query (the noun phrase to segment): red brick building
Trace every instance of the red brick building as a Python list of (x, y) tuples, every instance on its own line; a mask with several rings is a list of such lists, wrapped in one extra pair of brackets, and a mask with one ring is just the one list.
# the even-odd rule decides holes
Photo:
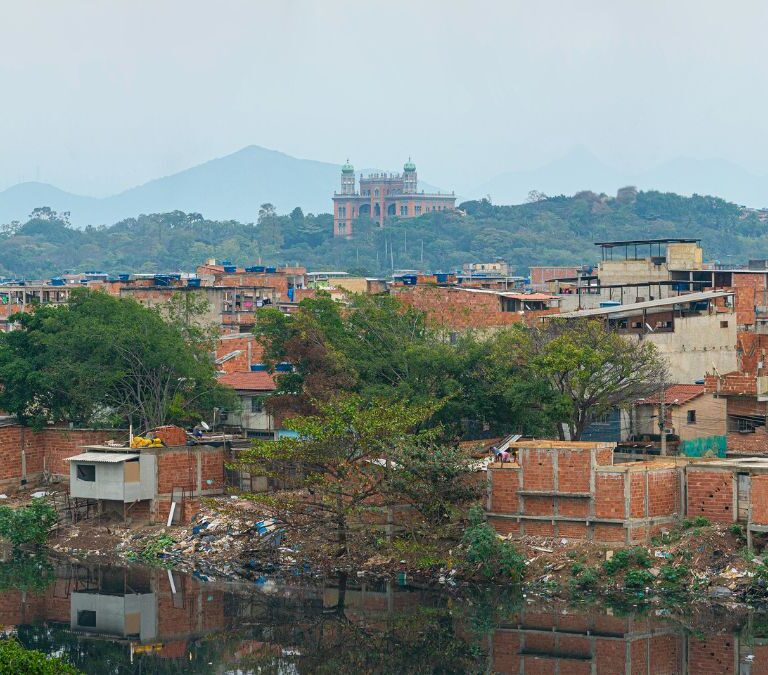
[(490, 464), (488, 471), (489, 490), (488, 519), (498, 531), (505, 534), (550, 536), (629, 544), (643, 541), (676, 522), (685, 509), (682, 499), (683, 469), (688, 460), (681, 458), (668, 458), (654, 461), (613, 464), (614, 443), (542, 441), (525, 441), (511, 444), (509, 450), (515, 454), (515, 461)]
[(455, 194), (431, 193), (419, 192), (416, 166), (409, 160), (404, 166), (403, 173), (376, 173), (366, 176), (360, 175), (360, 189), (356, 191), (354, 167), (347, 162), (342, 168), (340, 192), (335, 192), (333, 198), (334, 220), (334, 236), (350, 237), (352, 233), (352, 224), (357, 218), (368, 217), (382, 226), (386, 218), (414, 218), (429, 212), (455, 209)]
[(393, 285), (390, 289), (390, 294), (396, 297), (404, 304), (426, 312), (428, 319), (438, 325), (457, 330), (473, 328), (484, 329), (505, 326), (524, 321), (532, 321), (542, 316), (559, 313), (556, 297), (541, 293), (527, 294), (516, 292), (498, 291), (450, 286), (415, 285)]

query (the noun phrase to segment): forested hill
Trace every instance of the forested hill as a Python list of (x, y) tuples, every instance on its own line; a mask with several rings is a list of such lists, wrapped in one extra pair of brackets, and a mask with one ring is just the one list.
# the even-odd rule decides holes
[(201, 215), (176, 212), (138, 216), (107, 227), (75, 229), (51, 209), (37, 209), (27, 223), (1, 226), (0, 235), (0, 276), (43, 278), (68, 270), (102, 270), (112, 273), (190, 270), (210, 256), (242, 263), (284, 264), (298, 262), (316, 270), (335, 269), (378, 275), (397, 269), (453, 270), (465, 262), (504, 258), (521, 274), (532, 264), (569, 264), (594, 262), (597, 254), (593, 241), (642, 238), (701, 237), (706, 257), (735, 263), (750, 258), (768, 258), (768, 223), (761, 223), (757, 214), (717, 198), (624, 190), (619, 199), (584, 191), (572, 197), (554, 197), (516, 206), (496, 206), (484, 201), (465, 202), (458, 213), (435, 212), (407, 221), (393, 221), (381, 230), (369, 222), (357, 222), (352, 240), (333, 240), (330, 214), (306, 215), (299, 209), (282, 216), (265, 204), (256, 224), (207, 220)]

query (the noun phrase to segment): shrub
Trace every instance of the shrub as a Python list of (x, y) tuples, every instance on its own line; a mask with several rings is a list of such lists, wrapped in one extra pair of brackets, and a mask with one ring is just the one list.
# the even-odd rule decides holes
[(29, 675), (82, 675), (80, 671), (59, 657), (48, 657), (40, 651), (27, 649), (14, 638), (5, 638), (0, 640), (0, 675), (18, 675), (22, 673)]
[(728, 528), (730, 533), (735, 536), (741, 538), (745, 537), (744, 528), (741, 524), (735, 523)]
[(598, 581), (598, 571), (594, 568), (582, 568), (578, 573), (574, 571), (574, 576), (568, 581), (572, 592), (581, 591), (591, 591), (596, 588)]
[(686, 519), (682, 521), (682, 525), (683, 529), (687, 529), (703, 527), (707, 527), (711, 525), (711, 521), (705, 517), (697, 516), (692, 519)]
[(633, 590), (639, 590), (644, 588), (652, 582), (654, 578), (651, 573), (644, 569), (629, 569), (626, 574), (624, 584), (625, 588)]
[(160, 558), (166, 549), (176, 541), (168, 534), (161, 534), (148, 538), (138, 551), (132, 551), (128, 553), (126, 557), (130, 560), (134, 561), (140, 559), (141, 561), (151, 565), (159, 565), (163, 566), (169, 564), (169, 561)]
[(603, 562), (603, 570), (610, 575), (613, 575), (620, 570), (625, 569), (629, 566), (631, 557), (630, 556), (630, 551), (624, 549), (615, 552), (612, 558)]
[(24, 544), (33, 544), (40, 547), (46, 542), (50, 529), (57, 522), (58, 518), (56, 511), (53, 506), (44, 499), (33, 499), (29, 506), (14, 508), (7, 506), (0, 506), (0, 535), (8, 540), (16, 548)]
[(623, 549), (616, 552), (611, 559), (603, 562), (603, 568), (606, 573), (612, 575), (621, 570), (626, 569), (633, 565), (644, 568), (648, 568), (652, 566), (652, 562), (646, 550), (642, 546), (629, 549)]
[(487, 579), (500, 578), (505, 578), (517, 581), (521, 580), (524, 567), (524, 558), (511, 543), (501, 540), (491, 525), (485, 522), (483, 510), (476, 505), (469, 510), (469, 525), (464, 532), (462, 543), (466, 550), (466, 564), (470, 567), (476, 568), (481, 575)]
[(684, 565), (678, 565), (668, 564), (660, 567), (659, 577), (664, 587), (676, 587), (689, 577), (690, 571), (688, 567)]

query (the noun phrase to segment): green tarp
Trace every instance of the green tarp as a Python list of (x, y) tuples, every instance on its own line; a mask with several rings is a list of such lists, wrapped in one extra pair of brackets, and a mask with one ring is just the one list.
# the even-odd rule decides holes
[(724, 458), (726, 454), (726, 436), (720, 435), (703, 437), (690, 440), (685, 440), (680, 442), (679, 451), (681, 455), (692, 457), (719, 457)]

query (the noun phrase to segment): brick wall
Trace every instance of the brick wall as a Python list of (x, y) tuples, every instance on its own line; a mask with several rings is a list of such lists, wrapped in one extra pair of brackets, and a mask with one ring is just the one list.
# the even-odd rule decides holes
[(736, 675), (736, 650), (735, 637), (728, 635), (718, 635), (701, 639), (691, 636), (688, 645), (688, 664), (689, 672), (698, 675)]
[(490, 511), (498, 513), (515, 513), (518, 509), (519, 469), (504, 468), (500, 469), (489, 468), (489, 478), (492, 487)]
[(459, 330), (470, 328), (489, 328), (509, 325), (548, 314), (559, 313), (558, 309), (521, 313), (501, 311), (501, 297), (492, 293), (476, 293), (448, 287), (418, 286), (391, 287), (390, 292), (404, 304), (425, 312), (429, 320), (437, 324)]
[(558, 489), (562, 492), (589, 492), (590, 484), (591, 449), (575, 449), (558, 453)]
[(753, 325), (755, 322), (755, 305), (762, 304), (763, 292), (766, 286), (766, 277), (765, 273), (739, 273), (733, 275), (733, 289), (735, 292), (734, 301), (738, 325)]
[(127, 434), (119, 430), (86, 430), (59, 428), (48, 428), (37, 431), (17, 425), (0, 427), (0, 487), (18, 485), (22, 479), (22, 450), (26, 457), (26, 479), (31, 482), (39, 479), (44, 469), (59, 475), (69, 477), (69, 466), (65, 459), (81, 452), (82, 446), (100, 444), (109, 439), (124, 440)]
[(523, 471), (523, 486), (525, 490), (554, 490), (554, 474), (553, 451), (546, 449), (541, 449), (521, 448), (519, 452), (519, 462)]
[(750, 497), (751, 501), (751, 519), (755, 524), (768, 525), (768, 474), (760, 474), (751, 476), (751, 481)]
[(734, 475), (729, 471), (720, 471), (713, 469), (688, 467), (687, 474), (687, 517), (701, 516), (717, 522), (734, 522), (736, 518), (733, 505), (734, 487)]
[(669, 470), (649, 472), (648, 477), (648, 492), (647, 496), (648, 514), (650, 517), (680, 513), (682, 474), (677, 469)]
[(595, 479), (595, 515), (599, 518), (609, 519), (618, 518), (625, 518), (624, 484), (625, 476), (623, 473), (606, 472), (597, 472)]

